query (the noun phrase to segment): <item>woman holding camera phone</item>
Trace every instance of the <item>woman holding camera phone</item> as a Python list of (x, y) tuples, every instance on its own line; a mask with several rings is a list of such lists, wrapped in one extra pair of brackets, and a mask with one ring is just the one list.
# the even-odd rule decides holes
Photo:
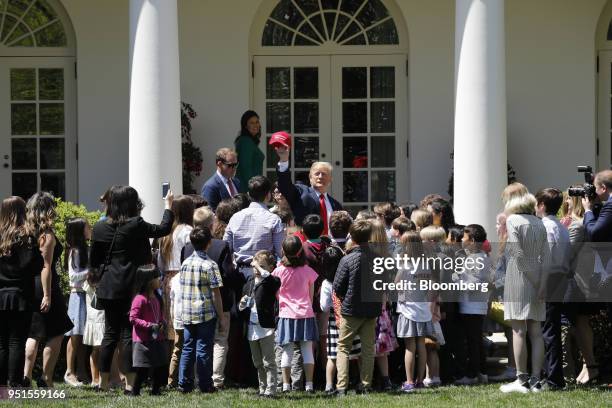
[[(129, 186), (113, 186), (110, 190), (109, 205), (107, 209), (107, 218), (95, 224), (92, 236), (91, 267), (99, 270), (102, 266), (106, 269), (96, 290), (97, 298), (105, 312), (105, 331), (100, 351), (100, 390), (109, 390), (109, 375), (116, 346), (120, 343), (122, 367), (126, 377), (125, 394), (132, 395), (135, 377), (132, 364), (132, 326), (129, 321), (129, 313), (133, 295), (132, 290), (137, 267), (153, 263), (149, 238), (162, 238), (170, 233), (175, 218), (172, 210), (173, 194), (170, 190), (165, 198), (165, 209), (161, 223), (157, 225), (147, 223), (140, 215), (143, 205), (135, 189)], [(107, 266), (103, 266), (107, 261), (107, 257), (111, 260)]]

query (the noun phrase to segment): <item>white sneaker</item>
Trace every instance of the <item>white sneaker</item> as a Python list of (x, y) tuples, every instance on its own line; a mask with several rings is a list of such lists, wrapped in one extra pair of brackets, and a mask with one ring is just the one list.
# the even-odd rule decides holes
[(489, 380), (488, 381), (488, 376), (485, 374), (480, 373), (479, 375), (478, 373), (478, 382), (481, 384), (488, 384)]
[(71, 376), (67, 374), (65, 374), (64, 379), (65, 383), (73, 387), (82, 387), (83, 385), (83, 383), (77, 380), (76, 376)]
[(436, 387), (441, 385), (441, 381), (439, 377), (434, 377), (430, 378), (425, 378), (423, 382), (423, 385), (428, 388), (431, 388)]
[(516, 380), (510, 383), (500, 386), (500, 391), (503, 393), (509, 393), (516, 392), (525, 394), (529, 392), (529, 384), (528, 382), (524, 382), (518, 379), (516, 379)]
[(478, 384), (479, 381), (477, 377), (471, 378), (465, 376), (455, 381), (454, 384), (460, 386), (466, 386), (471, 385)]
[(516, 378), (516, 369), (515, 369), (511, 367), (506, 367), (506, 369), (500, 374), (496, 376), (491, 376), (490, 375), (489, 380), (494, 381), (507, 381), (512, 380)]

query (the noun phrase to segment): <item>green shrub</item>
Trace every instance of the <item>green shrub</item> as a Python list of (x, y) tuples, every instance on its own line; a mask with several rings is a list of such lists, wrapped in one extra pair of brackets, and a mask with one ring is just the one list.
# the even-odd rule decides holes
[[(65, 248), (66, 244), (66, 229), (65, 225), (66, 221), (72, 218), (79, 217), (86, 218), (92, 227), (100, 218), (102, 214), (100, 211), (88, 211), (85, 206), (63, 201), (59, 198), (56, 198), (57, 207), (56, 208), (57, 216), (54, 227), (56, 235), (59, 241)], [(64, 294), (69, 294), (69, 287), (68, 272), (64, 270), (64, 261), (63, 254), (60, 262), (57, 266), (58, 273), (60, 277), (60, 285)]]

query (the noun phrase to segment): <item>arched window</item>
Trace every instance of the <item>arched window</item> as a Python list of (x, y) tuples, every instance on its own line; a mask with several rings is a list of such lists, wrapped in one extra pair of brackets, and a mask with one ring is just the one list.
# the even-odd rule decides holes
[(64, 27), (60, 18), (53, 8), (44, 0), (0, 0), (0, 44), (9, 47), (67, 47), (67, 37)]
[(261, 42), (262, 46), (316, 46), (331, 42), (344, 46), (349, 45), (399, 45), (399, 36), (394, 20), (381, 0), (281, 0), (272, 12), (266, 22)]

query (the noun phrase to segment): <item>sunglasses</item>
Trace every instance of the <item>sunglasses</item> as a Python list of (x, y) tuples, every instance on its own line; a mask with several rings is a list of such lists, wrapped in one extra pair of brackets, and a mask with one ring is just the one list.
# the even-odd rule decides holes
[(238, 162), (230, 163), (223, 161), (222, 163), (225, 165), (230, 168), (234, 168), (238, 166), (239, 163)]

